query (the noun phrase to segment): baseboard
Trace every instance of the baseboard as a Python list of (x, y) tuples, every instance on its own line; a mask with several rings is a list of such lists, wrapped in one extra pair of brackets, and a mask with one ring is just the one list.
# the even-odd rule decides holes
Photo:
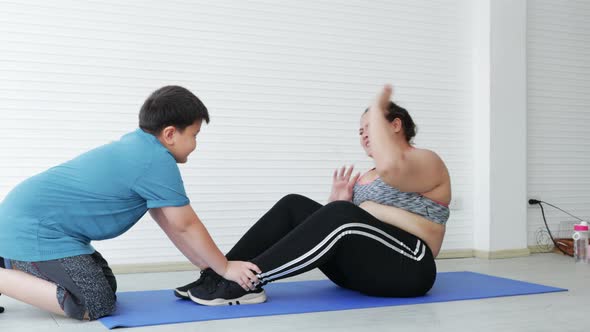
[(491, 252), (487, 251), (469, 249), (449, 250), (445, 250), (441, 251), (436, 259), (468, 258), (472, 257), (488, 259), (495, 259), (510, 258), (527, 256), (533, 253), (542, 253), (551, 252), (553, 249), (548, 249), (544, 247), (534, 246), (529, 246), (528, 248), (494, 251)]
[[(495, 251), (491, 252), (469, 249), (442, 250), (439, 254), (436, 259), (445, 259), (470, 258), (474, 257), (488, 259), (494, 259), (509, 258), (527, 256), (533, 253), (540, 253), (551, 252), (552, 249), (542, 248), (538, 246), (529, 246), (531, 247), (520, 249)], [(170, 262), (166, 263), (127, 264), (115, 264), (111, 266), (114, 273), (119, 274), (144, 273), (167, 272), (190, 271), (196, 271), (199, 269), (189, 262)]]
[(529, 249), (531, 254), (542, 253), (548, 253), (553, 252), (555, 247), (551, 246), (552, 247), (534, 245), (535, 246), (529, 246), (528, 249)]
[(493, 259), (513, 258), (518, 257), (528, 256), (531, 254), (531, 250), (528, 248), (524, 248), (520, 249), (512, 249), (506, 250), (490, 251), (474, 250), (474, 255), (476, 258)]
[(189, 262), (169, 262), (165, 263), (157, 263), (135, 264), (113, 264), (111, 267), (115, 274), (147, 273), (164, 272), (192, 271), (196, 271), (199, 269)]
[[(169, 272), (190, 271), (195, 271), (199, 269), (189, 262), (168, 262), (166, 263), (156, 263), (134, 264), (113, 264), (111, 267), (114, 273), (119, 274), (146, 273)], [(460, 250), (449, 250), (441, 251), (437, 257), (437, 259), (468, 258), (474, 257), (473, 250), (469, 249), (462, 249)]]
[(465, 258), (470, 258), (474, 257), (474, 250), (472, 249), (455, 249), (453, 250), (444, 250), (440, 251), (437, 257), (437, 259), (446, 259)]

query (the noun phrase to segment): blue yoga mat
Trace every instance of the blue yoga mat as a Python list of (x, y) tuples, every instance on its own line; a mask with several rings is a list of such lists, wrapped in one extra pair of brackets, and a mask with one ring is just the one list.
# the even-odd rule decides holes
[(251, 305), (210, 307), (198, 305), (188, 300), (182, 300), (174, 297), (172, 290), (143, 291), (118, 293), (117, 310), (113, 315), (99, 319), (109, 329), (120, 327), (134, 327), (175, 323), (249, 317), (290, 314), (392, 306), (463, 300), (564, 291), (563, 289), (471, 272), (447, 272), (438, 274), (435, 285), (425, 296), (414, 298), (384, 298), (372, 297), (341, 288), (327, 280), (275, 283), (265, 286), (268, 298), (267, 303)]

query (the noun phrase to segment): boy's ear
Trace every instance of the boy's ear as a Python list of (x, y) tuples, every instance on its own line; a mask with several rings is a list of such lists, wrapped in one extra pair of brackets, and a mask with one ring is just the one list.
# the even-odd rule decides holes
[(177, 129), (173, 126), (167, 126), (161, 131), (160, 138), (162, 140), (167, 144), (172, 145), (174, 144), (175, 140), (174, 140)]

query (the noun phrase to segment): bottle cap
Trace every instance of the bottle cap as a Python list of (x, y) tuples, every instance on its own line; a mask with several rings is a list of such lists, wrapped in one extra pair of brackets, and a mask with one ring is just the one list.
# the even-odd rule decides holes
[(579, 224), (575, 224), (574, 226), (574, 230), (577, 231), (589, 231), (589, 226), (587, 222), (583, 221)]

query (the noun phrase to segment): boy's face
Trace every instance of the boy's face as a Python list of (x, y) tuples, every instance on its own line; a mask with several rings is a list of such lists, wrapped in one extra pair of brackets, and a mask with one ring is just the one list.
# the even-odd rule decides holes
[(163, 130), (162, 134), (158, 138), (173, 155), (177, 163), (186, 163), (188, 156), (196, 149), (196, 138), (201, 128), (202, 120), (200, 120), (187, 127), (182, 131), (180, 131), (174, 127), (168, 127)]

